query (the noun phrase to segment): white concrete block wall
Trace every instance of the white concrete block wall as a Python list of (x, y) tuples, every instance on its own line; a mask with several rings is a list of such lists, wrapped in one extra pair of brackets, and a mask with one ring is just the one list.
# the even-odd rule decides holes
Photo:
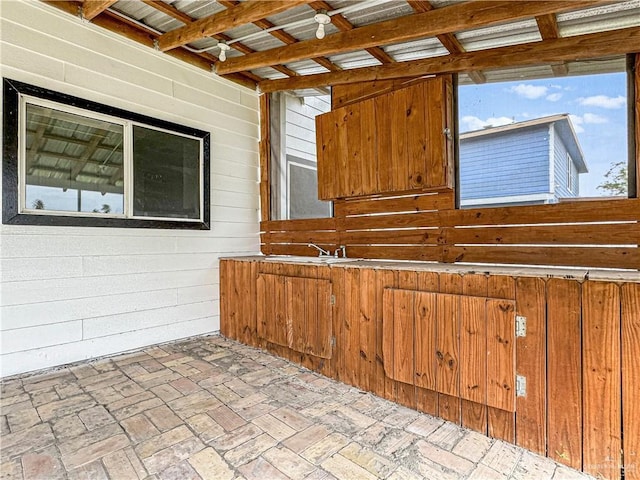
[(219, 330), (219, 256), (259, 252), (258, 132), (259, 126), (258, 98), (254, 92), (106, 31), (35, 0), (0, 2), (0, 60), (1, 76), (211, 132), (211, 231), (22, 226), (0, 225), (0, 294), (1, 376), (5, 376), (58, 365)]

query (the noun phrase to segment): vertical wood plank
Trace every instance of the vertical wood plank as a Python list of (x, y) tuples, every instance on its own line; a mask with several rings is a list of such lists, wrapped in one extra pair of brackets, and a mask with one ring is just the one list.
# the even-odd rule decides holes
[(379, 192), (378, 186), (377, 175), (378, 170), (376, 146), (376, 129), (375, 131), (376, 120), (375, 101), (371, 99), (360, 103), (361, 115), (360, 113), (361, 129), (360, 135), (361, 145), (360, 149), (361, 153), (361, 192), (365, 194), (373, 192)]
[(623, 453), (625, 480), (640, 480), (640, 403), (638, 399), (638, 385), (640, 385), (640, 284), (628, 283), (622, 286), (622, 386), (623, 426), (624, 438)]
[(335, 158), (335, 142), (334, 137), (330, 135), (332, 120), (336, 113), (319, 115), (315, 118), (316, 131), (317, 171), (318, 185), (318, 199), (328, 199), (335, 198), (335, 192), (333, 178), (331, 175), (332, 167), (332, 162)]
[[(437, 340), (437, 350), (441, 352), (446, 363), (445, 369), (438, 368), (437, 373), (438, 378), (437, 382), (439, 394), (438, 399), (439, 415), (446, 420), (461, 424), (461, 400), (459, 396), (459, 302), (455, 307), (455, 312), (446, 313), (438, 303)], [(455, 274), (440, 274), (440, 293), (462, 294), (462, 276)], [(440, 346), (448, 343), (451, 343), (452, 350), (446, 360)], [(448, 382), (454, 382), (449, 393), (443, 393), (440, 386)], [(450, 377), (442, 377), (443, 372), (448, 371)], [(449, 360), (453, 360), (453, 368), (449, 364)], [(437, 358), (439, 364), (443, 362)]]
[(516, 443), (520, 446), (544, 455), (546, 451), (546, 309), (545, 282), (539, 278), (517, 278), (516, 283), (516, 296), (517, 314), (527, 318), (527, 333), (525, 337), (517, 337), (516, 342), (516, 374), (526, 377), (527, 389), (526, 396), (516, 397)]
[(391, 95), (382, 95), (373, 99), (376, 114), (375, 119), (376, 131), (375, 146), (377, 161), (377, 179), (379, 192), (388, 192), (393, 190), (394, 183), (393, 168), (392, 138), (391, 107)]
[(329, 318), (322, 318), (321, 315), (323, 313), (319, 304), (319, 299), (323, 283), (321, 280), (310, 278), (303, 279), (305, 295), (304, 302), (305, 327), (303, 332), (304, 336), (299, 343), (303, 352), (309, 354), (317, 356), (323, 351), (324, 339), (320, 334), (321, 325), (326, 322)]
[(270, 280), (271, 276), (264, 274), (258, 274), (256, 283), (257, 301), (256, 310), (257, 308), (257, 334), (259, 339), (265, 339), (267, 335), (267, 331), (269, 320), (269, 316), (271, 312), (267, 311), (270, 304), (270, 297), (268, 297), (272, 292), (272, 290), (268, 284)]
[(398, 128), (399, 125), (404, 125), (407, 117), (408, 94), (406, 88), (391, 92), (390, 111), (389, 109), (391, 120), (390, 126), (391, 132), (391, 156), (388, 160), (391, 165), (393, 177), (393, 190), (398, 191), (408, 190), (408, 179), (409, 175), (408, 166), (407, 137), (405, 128)]
[[(435, 355), (436, 345), (436, 325), (435, 320), (437, 312), (436, 310), (435, 295), (432, 293), (432, 308), (431, 323), (430, 326), (426, 318), (424, 322), (416, 317), (416, 322), (420, 322), (421, 326), (426, 328), (427, 332), (421, 332), (421, 336), (431, 336), (431, 341), (424, 344), (420, 343), (416, 347), (416, 351), (420, 353), (421, 358), (420, 363), (430, 366), (423, 369), (430, 368), (432, 378), (426, 381), (432, 385), (430, 388), (416, 387), (416, 407), (419, 411), (436, 416), (438, 415), (438, 394), (436, 391), (436, 359)], [(417, 289), (424, 292), (438, 292), (439, 290), (439, 274), (435, 272), (417, 272)], [(424, 316), (428, 316), (426, 310)], [(419, 301), (416, 305), (420, 305)]]
[[(407, 270), (402, 270), (397, 273), (398, 279), (398, 287), (407, 291), (404, 297), (407, 302), (406, 328), (401, 331), (396, 330), (394, 338), (395, 339), (394, 352), (396, 356), (395, 363), (398, 370), (399, 357), (405, 357), (403, 368), (404, 369), (403, 380), (398, 382), (396, 389), (396, 401), (402, 405), (415, 409), (416, 408), (415, 379), (415, 348), (414, 344), (415, 340), (414, 317), (414, 296), (417, 285), (417, 276), (415, 271)], [(403, 343), (406, 347), (398, 351), (398, 347), (399, 343)], [(398, 301), (394, 307), (398, 309)]]
[(346, 107), (348, 117), (347, 124), (347, 149), (346, 153), (347, 157), (347, 170), (336, 173), (347, 176), (347, 196), (355, 196), (363, 194), (362, 183), (362, 170), (363, 164), (361, 134), (362, 129), (361, 120), (361, 105), (357, 103)]
[(376, 310), (376, 279), (375, 270), (366, 268), (361, 270), (360, 277), (359, 299), (360, 307), (360, 324), (359, 328), (360, 336), (360, 368), (359, 375), (361, 388), (367, 391), (373, 391), (375, 382), (376, 348), (376, 330), (375, 326)]
[[(486, 310), (483, 300), (482, 305), (478, 305), (469, 312), (465, 310), (473, 305), (464, 305), (461, 314), (460, 340), (461, 348), (461, 425), (484, 434), (487, 433), (486, 378)], [(463, 277), (462, 282), (463, 295), (487, 297), (487, 275), (469, 274)], [(465, 396), (465, 391), (469, 392), (469, 397)]]
[(436, 351), (436, 293), (418, 292), (415, 295), (415, 382), (416, 386), (432, 390), (436, 390), (437, 381), (436, 378), (436, 364), (434, 352)]
[(224, 336), (229, 337), (230, 306), (231, 297), (228, 284), (229, 278), (228, 268), (231, 261), (226, 259), (221, 259), (219, 262), (219, 272), (220, 294), (220, 333)]
[[(348, 159), (347, 155), (348, 149), (348, 141), (347, 130), (349, 127), (347, 109), (341, 108), (335, 112), (334, 121), (334, 125), (329, 131), (331, 136), (336, 137), (333, 145), (334, 151), (334, 155), (337, 160), (329, 162), (333, 171), (337, 166), (338, 170), (341, 174), (335, 176), (335, 171), (328, 172), (327, 175), (333, 175), (332, 179), (330, 180), (333, 184), (334, 193), (333, 198), (344, 198), (348, 189)], [(323, 138), (326, 138), (327, 134), (323, 134)]]
[(621, 461), (621, 405), (620, 308), (620, 287), (613, 283), (588, 281), (583, 284), (582, 308), (583, 324), (583, 409), (584, 413), (583, 470), (588, 473), (608, 479), (619, 478)]
[(444, 133), (446, 115), (448, 106), (446, 102), (444, 83), (444, 77), (440, 76), (429, 80), (424, 85), (427, 102), (426, 108), (427, 120), (425, 132), (428, 142), (426, 146), (426, 186), (431, 187), (442, 186), (446, 184), (445, 179), (445, 163), (447, 159), (444, 145), (448, 138)]
[(427, 148), (427, 126), (426, 122), (427, 110), (426, 88), (424, 86), (430, 82), (425, 82), (418, 85), (406, 88), (408, 102), (406, 106), (406, 119), (403, 126), (407, 136), (408, 158), (408, 167), (407, 188), (413, 189), (417, 188), (421, 188), (426, 184)]
[(276, 275), (272, 277), (274, 283), (272, 297), (274, 300), (274, 321), (269, 324), (266, 330), (271, 333), (267, 338), (273, 343), (282, 346), (288, 345), (287, 331), (288, 329), (288, 319), (287, 284), (287, 277), (283, 275)]
[(345, 269), (341, 268), (330, 268), (331, 279), (335, 301), (332, 307), (332, 317), (334, 344), (332, 348), (332, 355), (331, 370), (335, 379), (342, 380), (344, 376), (345, 353), (344, 327), (345, 305), (345, 288), (344, 275)]
[(487, 356), (487, 405), (506, 411), (515, 411), (515, 313), (515, 307), (512, 301), (490, 299), (486, 301), (487, 325), (486, 346)]
[(345, 277), (345, 314), (343, 323), (344, 331), (345, 365), (343, 381), (352, 385), (358, 385), (358, 377), (360, 358), (359, 352), (360, 340), (359, 324), (360, 314), (359, 294), (360, 284), (360, 269), (356, 268), (345, 268), (344, 279)]
[[(386, 287), (383, 292), (382, 313), (382, 328), (381, 347), (385, 379), (392, 379), (394, 376), (395, 369), (394, 362), (395, 359), (393, 346), (395, 341), (394, 336), (394, 331), (395, 313), (396, 311), (394, 302), (395, 298), (394, 291)], [(385, 382), (385, 398), (389, 398), (389, 382)], [(392, 390), (395, 392), (395, 388)], [(395, 399), (395, 394), (393, 398)]]
[(410, 290), (393, 290), (393, 344), (392, 348), (393, 356), (393, 378), (398, 381), (407, 384), (413, 385), (414, 377), (414, 339), (413, 330), (414, 312), (413, 308), (414, 304), (414, 292)]
[(253, 306), (252, 297), (253, 299), (252, 290), (255, 285), (255, 281), (251, 274), (253, 262), (245, 261), (247, 262), (237, 262), (242, 265), (240, 272), (236, 272), (239, 276), (240, 283), (239, 287), (240, 291), (240, 298), (244, 300), (241, 302), (243, 306), (242, 311), (242, 317), (239, 325), (239, 329), (237, 333), (239, 341), (245, 344), (250, 344), (252, 335), (252, 316)]
[(250, 308), (249, 335), (249, 345), (255, 346), (259, 346), (257, 335), (257, 299), (256, 284), (258, 268), (258, 262), (250, 262), (250, 296), (249, 300)]
[[(487, 431), (489, 436), (504, 440), (510, 443), (515, 443), (515, 413), (491, 407), (487, 407), (487, 414), (488, 426)], [(512, 277), (506, 276), (491, 275), (487, 281), (487, 291), (489, 297), (514, 300), (516, 295), (515, 281)]]
[(376, 318), (375, 322), (376, 334), (376, 354), (375, 379), (373, 389), (374, 393), (381, 397), (388, 398), (385, 393), (392, 388), (387, 388), (387, 384), (391, 382), (386, 375), (386, 369), (385, 358), (388, 359), (389, 354), (386, 350), (384, 338), (388, 334), (385, 329), (385, 320), (389, 315), (393, 315), (393, 305), (388, 304), (389, 300), (386, 288), (391, 288), (396, 284), (395, 273), (391, 270), (378, 270), (376, 273)]
[(548, 456), (556, 461), (577, 469), (582, 469), (582, 416), (581, 305), (581, 288), (579, 282), (561, 279), (549, 279), (546, 286), (547, 308), (547, 395), (548, 399), (547, 412), (547, 425), (548, 433), (547, 446)]

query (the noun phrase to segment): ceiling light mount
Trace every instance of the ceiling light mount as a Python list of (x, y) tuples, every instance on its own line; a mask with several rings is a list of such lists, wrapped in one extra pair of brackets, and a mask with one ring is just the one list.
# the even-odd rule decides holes
[(328, 14), (326, 10), (318, 10), (314, 17), (315, 22), (317, 22), (318, 26), (316, 33), (316, 38), (321, 39), (325, 38), (325, 25), (331, 24), (331, 18)]
[(219, 60), (223, 62), (226, 61), (226, 53), (232, 48), (224, 41), (219, 41), (217, 45), (217, 46), (220, 50), (219, 57), (218, 55)]

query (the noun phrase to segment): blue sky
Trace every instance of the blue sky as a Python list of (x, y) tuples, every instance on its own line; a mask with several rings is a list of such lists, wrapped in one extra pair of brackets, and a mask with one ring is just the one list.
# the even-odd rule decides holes
[(580, 175), (580, 196), (599, 196), (605, 194), (596, 188), (611, 164), (621, 160), (626, 161), (628, 155), (627, 136), (627, 124), (626, 73), (621, 73), (605, 74), (486, 84), (482, 85), (459, 86), (459, 109), (460, 132), (475, 130), (490, 126), (497, 126), (562, 113), (570, 113), (590, 173)]

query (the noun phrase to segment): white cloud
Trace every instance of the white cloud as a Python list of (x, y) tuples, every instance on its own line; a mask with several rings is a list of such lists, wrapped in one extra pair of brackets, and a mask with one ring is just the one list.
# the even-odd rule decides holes
[(592, 124), (600, 124), (607, 123), (608, 119), (605, 117), (596, 114), (590, 113), (585, 113), (582, 117), (585, 123)]
[(474, 116), (463, 116), (461, 120), (462, 126), (463, 124), (462, 131), (470, 131), (479, 130), (488, 127), (495, 127), (509, 124), (514, 123), (514, 119), (507, 117), (490, 117), (485, 120), (479, 118)]
[(542, 97), (546, 95), (548, 91), (548, 88), (544, 86), (537, 86), (529, 84), (521, 84), (512, 87), (508, 90), (511, 92), (528, 99), (537, 99)]
[(623, 107), (626, 103), (626, 98), (623, 96), (611, 97), (604, 95), (594, 95), (596, 96), (582, 97), (578, 98), (578, 103), (583, 106), (591, 106), (608, 109), (615, 109)]
[(553, 102), (555, 102), (561, 99), (562, 97), (562, 93), (551, 93), (553, 94), (549, 94), (546, 98), (546, 100)]

